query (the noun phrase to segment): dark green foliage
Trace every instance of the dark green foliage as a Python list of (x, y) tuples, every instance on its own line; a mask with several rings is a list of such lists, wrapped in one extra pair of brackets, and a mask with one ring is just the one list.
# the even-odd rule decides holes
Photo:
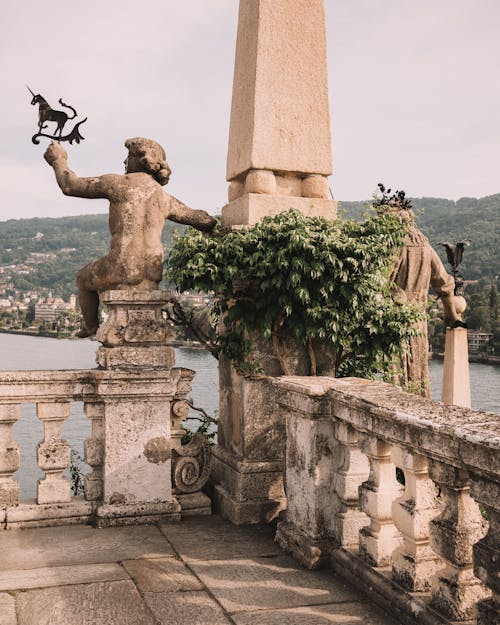
[(216, 298), (216, 309), (226, 326), (219, 336), (219, 349), (244, 372), (255, 372), (259, 365), (251, 360), (252, 345), (248, 338), (254, 330), (271, 341), (290, 336), (311, 350), (315, 341), (325, 343), (334, 354), (336, 374), (341, 375), (355, 374), (370, 378), (388, 371), (395, 355), (412, 332), (411, 324), (419, 317), (415, 309), (396, 304), (390, 294), (389, 275), (395, 253), (405, 236), (400, 220), (392, 215), (371, 218), (361, 222), (304, 217), (297, 211), (291, 210), (274, 217), (267, 217), (254, 227), (231, 232), (218, 232), (211, 236), (189, 229), (183, 237), (178, 239), (168, 258), (167, 279), (174, 281), (180, 290), (214, 291)]

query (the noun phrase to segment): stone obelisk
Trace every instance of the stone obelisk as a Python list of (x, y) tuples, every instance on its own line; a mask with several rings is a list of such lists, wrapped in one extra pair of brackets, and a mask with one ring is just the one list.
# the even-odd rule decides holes
[(266, 215), (274, 215), (293, 207), (306, 215), (336, 218), (336, 203), (331, 198), (327, 176), (332, 173), (330, 117), (329, 112), (324, 0), (240, 0), (227, 164), (228, 196), (229, 202), (222, 210), (222, 225), (253, 225)]
[[(327, 176), (332, 173), (330, 124), (328, 97), (324, 0), (240, 0), (227, 169), (229, 185), (229, 202), (222, 210), (222, 224), (227, 227), (253, 225), (266, 216), (275, 215), (292, 207), (309, 216), (322, 216), (333, 219), (336, 215), (336, 202), (331, 199)], [(220, 392), (218, 443), (213, 452), (213, 478), (216, 506), (222, 514), (238, 524), (273, 520), (284, 506), (283, 472), (286, 434), (284, 415), (272, 400), (271, 378), (257, 380), (241, 377), (224, 357), (219, 360)], [(268, 376), (280, 375), (270, 364), (269, 354), (262, 353), (262, 364)]]

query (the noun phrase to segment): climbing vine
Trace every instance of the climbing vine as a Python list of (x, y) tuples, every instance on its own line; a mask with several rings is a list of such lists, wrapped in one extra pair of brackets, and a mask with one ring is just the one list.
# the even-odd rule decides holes
[(251, 337), (256, 332), (270, 341), (285, 374), (287, 370), (284, 337), (292, 338), (305, 348), (309, 356), (311, 374), (321, 373), (316, 362), (318, 344), (326, 345), (333, 355), (335, 375), (381, 376), (393, 366), (394, 358), (414, 331), (412, 325), (420, 314), (413, 308), (394, 301), (391, 295), (389, 276), (395, 253), (404, 240), (405, 232), (400, 220), (394, 215), (372, 216), (361, 222), (339, 219), (332, 221), (317, 217), (307, 217), (291, 209), (274, 217), (266, 217), (255, 226), (228, 232), (221, 229), (210, 235), (191, 229), (177, 239), (167, 259), (166, 277), (182, 290), (213, 292), (215, 297), (214, 311), (220, 327), (214, 351), (229, 357), (241, 372), (255, 373), (259, 370)]

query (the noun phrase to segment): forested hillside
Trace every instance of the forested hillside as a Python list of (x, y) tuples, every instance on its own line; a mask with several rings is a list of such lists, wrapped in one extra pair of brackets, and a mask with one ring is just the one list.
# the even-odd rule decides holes
[[(109, 248), (108, 215), (100, 214), (58, 218), (41, 218), (10, 220), (0, 223), (0, 276), (4, 281), (8, 278), (16, 291), (35, 291), (47, 288), (52, 290), (54, 295), (67, 297), (76, 291), (75, 278), (77, 271), (87, 263), (106, 254)], [(167, 248), (173, 244), (173, 230), (183, 230), (183, 226), (166, 221), (162, 239)]]
[[(493, 281), (500, 273), (500, 258), (498, 252), (500, 241), (500, 194), (479, 198), (462, 198), (456, 202), (451, 200), (436, 198), (417, 198), (412, 201), (418, 227), (425, 233), (444, 261), (447, 260), (443, 249), (439, 244), (442, 240), (454, 243), (466, 239), (471, 241), (470, 247), (466, 248), (461, 270), (466, 279), (488, 278)], [(341, 213), (346, 217), (359, 218), (367, 207), (367, 203), (357, 202), (340, 202)]]
[[(17, 291), (32, 291), (50, 288), (54, 294), (67, 298), (75, 289), (75, 275), (80, 268), (91, 260), (101, 257), (108, 251), (109, 241), (107, 214), (56, 218), (42, 218), (11, 220), (0, 223), (0, 282), (8, 282)], [(412, 200), (418, 224), (445, 260), (444, 250), (438, 243), (445, 240), (455, 243), (463, 239), (471, 239), (471, 246), (466, 249), (462, 266), (462, 271), (467, 280), (484, 278), (493, 283), (496, 276), (500, 275), (500, 262), (497, 250), (500, 240), (500, 193), (479, 199), (463, 198), (456, 202), (437, 198), (421, 198)], [(358, 218), (367, 208), (367, 203), (357, 202), (340, 202), (341, 215)], [(182, 226), (167, 221), (163, 235), (163, 241), (167, 249), (172, 243), (174, 230), (183, 230)]]

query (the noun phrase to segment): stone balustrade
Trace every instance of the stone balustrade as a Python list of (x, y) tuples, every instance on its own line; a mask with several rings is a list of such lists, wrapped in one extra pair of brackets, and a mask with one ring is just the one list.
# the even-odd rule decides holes
[[(171, 406), (185, 403), (190, 391), (194, 372), (180, 368), (163, 370), (146, 370), (142, 372), (111, 370), (1, 372), (0, 381), (0, 523), (6, 528), (89, 522), (96, 519), (99, 525), (146, 521), (153, 519), (179, 519), (181, 508), (172, 493), (171, 470), (171, 437), (170, 432)], [(19, 448), (13, 436), (13, 427), (20, 417), (20, 406), (27, 403), (35, 404), (37, 417), (42, 422), (44, 433), (37, 449), (37, 463), (44, 475), (38, 482), (35, 500), (22, 501), (18, 482), (13, 476), (21, 468)], [(83, 402), (84, 412), (92, 423), (91, 434), (84, 443), (85, 460), (92, 470), (85, 477), (83, 498), (72, 495), (70, 482), (64, 474), (71, 465), (71, 449), (62, 434), (63, 423), (69, 417), (71, 402)]]
[(331, 566), (365, 589), (368, 598), (390, 609), (402, 623), (428, 623), (474, 622), (480, 625), (500, 624), (500, 416), (437, 403), (403, 392), (388, 384), (357, 379), (285, 377), (274, 381), (279, 406), (286, 419), (287, 440), (285, 482), (288, 509), (278, 526), (277, 542), (308, 568)]

